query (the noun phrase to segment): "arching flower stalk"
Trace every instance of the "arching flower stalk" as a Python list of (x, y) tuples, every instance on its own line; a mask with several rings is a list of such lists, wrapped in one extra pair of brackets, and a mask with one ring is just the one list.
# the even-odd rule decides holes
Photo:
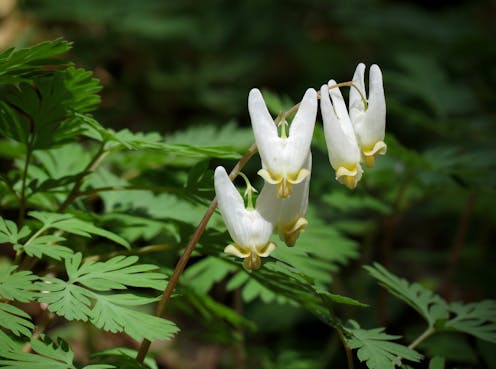
[[(245, 207), (244, 201), (227, 174), (224, 168), (220, 166), (216, 168), (214, 178), (214, 185), (220, 211), (229, 233), (234, 242), (225, 247), (224, 252), (244, 259), (243, 265), (246, 269), (253, 270), (258, 269), (261, 264), (260, 257), (267, 257), (275, 249), (276, 245), (269, 240), (273, 231), (273, 225), (260, 214), (258, 210), (254, 209), (250, 200), (247, 207)], [(248, 193), (253, 190), (248, 181)]]
[[(300, 232), (304, 231), (308, 223), (305, 217), (308, 206), (310, 175), (300, 183), (293, 185), (293, 193), (291, 197), (285, 199), (277, 197), (277, 186), (266, 182), (257, 200), (257, 209), (262, 216), (271, 222), (274, 226), (274, 233), (278, 233), (281, 240), (285, 242), (287, 246), (294, 246), (299, 236)], [(311, 154), (309, 154), (303, 167), (311, 173)]]
[(317, 109), (317, 95), (315, 89), (308, 89), (301, 102), (298, 110), (289, 128), (289, 136), (286, 135), (285, 121), (281, 121), (281, 138), (278, 134), (278, 130), (268, 110), (259, 89), (252, 89), (249, 94), (248, 106), (256, 143), (258, 148), (262, 163), (262, 168), (257, 172), (267, 183), (275, 185), (277, 190), (277, 196), (281, 198), (288, 198), (293, 192), (293, 185), (303, 182), (311, 173), (303, 167), (310, 149)]
[(350, 89), (349, 108), (351, 121), (361, 150), (362, 158), (368, 168), (375, 166), (375, 157), (379, 154), (384, 155), (387, 150), (387, 146), (384, 141), (386, 117), (386, 107), (382, 75), (380, 68), (375, 64), (370, 67), (368, 98), (367, 98), (364, 81), (365, 65), (361, 62), (357, 67), (353, 78), (353, 82), (357, 88)]
[(329, 160), (336, 173), (336, 179), (351, 189), (354, 189), (361, 178), (363, 171), (360, 164), (361, 154), (352, 124), (342, 95), (339, 88), (328, 88), (336, 84), (335, 80), (330, 80), (328, 85), (323, 85), (320, 91), (321, 105), (321, 112), (323, 120), (325, 139), (328, 150)]

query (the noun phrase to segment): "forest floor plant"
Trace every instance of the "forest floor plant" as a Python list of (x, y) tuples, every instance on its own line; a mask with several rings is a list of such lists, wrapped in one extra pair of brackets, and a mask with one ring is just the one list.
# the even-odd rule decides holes
[[(228, 323), (220, 331), (236, 350), (243, 350), (243, 330), (253, 329), (253, 325), (237, 311), (216, 301), (208, 292), (215, 283), (224, 280), (226, 289), (248, 303), (257, 297), (268, 303), (284, 303), (306, 310), (335, 331), (345, 350), (348, 369), (362, 364), (371, 369), (409, 368), (426, 363), (433, 369), (445, 368), (446, 358), (425, 356), (416, 350), (432, 336), (444, 332), (456, 332), (496, 344), (496, 300), (473, 303), (449, 302), (422, 285), (399, 278), (379, 264), (365, 266), (366, 272), (391, 294), (409, 306), (425, 320), (425, 329), (408, 345), (396, 342), (402, 336), (385, 333), (385, 328), (363, 328), (356, 320), (344, 318), (343, 309), (368, 307), (364, 303), (328, 290), (332, 265), (348, 261), (353, 242), (311, 214), (306, 217), (311, 169), (310, 144), (320, 98), (329, 159), (336, 172), (336, 180), (353, 189), (362, 178), (361, 162), (373, 167), (376, 154), (384, 154), (385, 103), (380, 68), (371, 66), (368, 96), (365, 91), (363, 63), (358, 66), (353, 81), (340, 83), (331, 80), (318, 91), (310, 89), (303, 102), (278, 115), (274, 122), (258, 89), (250, 92), (250, 113), (262, 162), (261, 176), (266, 182), (255, 207), (248, 178), (249, 198), (247, 209), (232, 182), (258, 150), (255, 143), (242, 155), (236, 146), (174, 143), (156, 133), (135, 133), (104, 128), (91, 113), (99, 106), (101, 85), (90, 73), (56, 57), (71, 49), (71, 44), (59, 39), (24, 49), (10, 49), (0, 53), (0, 155), (7, 160), (0, 176), (0, 241), (2, 258), (0, 265), (0, 367), (15, 369), (116, 368), (158, 368), (149, 350), (153, 340), (169, 340), (180, 331), (175, 323), (163, 317), (172, 298), (185, 313)], [(78, 360), (66, 341), (53, 335), (62, 327), (80, 320), (102, 331), (125, 334), (141, 344), (137, 350), (116, 347)], [(271, 232), (277, 233), (289, 247), (259, 249), (257, 245), (245, 244), (242, 220), (235, 217), (241, 209), (245, 212), (256, 211), (258, 216), (267, 217), (270, 227), (262, 246), (269, 244)], [(230, 244), (228, 234), (216, 213), (217, 201), (214, 197), (214, 173), (208, 162), (239, 159), (223, 183), (224, 168), (215, 171), (217, 198), (225, 204), (219, 207), (235, 244)], [(256, 358), (241, 352), (236, 367), (261, 365)], [(350, 87), (349, 114), (338, 87)], [(296, 205), (288, 205), (295, 193), (304, 194)], [(247, 259), (244, 264), (223, 253), (227, 252)], [(185, 247), (173, 270), (171, 261)], [(149, 306), (158, 301), (154, 316), (149, 313)], [(238, 199), (236, 204), (223, 199), (223, 195)], [(291, 210), (296, 217), (280, 220)], [(286, 135), (286, 121), (294, 117)], [(212, 217), (216, 217), (213, 226), (207, 227)], [(307, 227), (304, 237), (297, 237)], [(262, 265), (259, 256), (267, 257)], [(141, 263), (137, 255), (148, 261)]]

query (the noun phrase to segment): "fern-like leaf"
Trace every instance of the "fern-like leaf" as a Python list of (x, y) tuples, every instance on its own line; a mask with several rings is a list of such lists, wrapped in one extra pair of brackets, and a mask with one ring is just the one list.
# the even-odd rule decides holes
[(158, 268), (152, 265), (144, 264), (136, 264), (138, 258), (134, 256), (127, 257), (121, 256), (115, 257), (105, 262), (89, 262), (81, 264), (82, 255), (78, 253), (65, 260), (68, 282), (57, 278), (44, 278), (44, 282), (39, 284), (40, 288), (43, 292), (39, 297), (39, 301), (49, 304), (49, 310), (70, 320), (76, 320), (89, 321), (99, 328), (113, 332), (125, 332), (137, 340), (144, 338), (151, 340), (170, 338), (178, 329), (172, 322), (137, 311), (129, 307), (146, 305), (156, 300), (129, 294), (110, 294), (130, 287), (150, 288), (160, 290), (164, 288), (165, 275), (153, 271)]
[(33, 300), (37, 296), (37, 292), (32, 292), (36, 289), (33, 283), (39, 277), (28, 271), (23, 271), (15, 272), (17, 266), (2, 266), (0, 269), (0, 297), (10, 300), (16, 300), (22, 302), (28, 302)]
[(129, 243), (121, 237), (109, 231), (98, 227), (93, 224), (77, 218), (70, 214), (64, 214), (41, 212), (33, 211), (28, 214), (43, 223), (43, 231), (52, 228), (62, 230), (66, 232), (86, 237), (90, 237), (92, 235), (97, 235), (113, 241), (129, 249), (130, 247)]
[(428, 323), (431, 328), (438, 322), (448, 318), (449, 312), (446, 302), (440, 297), (417, 283), (410, 284), (407, 280), (399, 278), (388, 271), (378, 263), (374, 263), (373, 266), (366, 266), (365, 268), (369, 273), (373, 277), (385, 288), (392, 294), (406, 303), (418, 312)]
[(454, 316), (443, 325), (443, 329), (453, 330), (469, 334), (486, 341), (496, 343), (496, 301), (492, 300), (487, 300), (476, 303), (464, 304), (458, 302), (450, 304), (450, 309)]
[(0, 326), (10, 331), (17, 336), (22, 335), (27, 336), (31, 336), (31, 331), (34, 327), (33, 323), (30, 320), (30, 316), (26, 313), (18, 308), (14, 306), (0, 302)]
[(361, 362), (365, 362), (369, 369), (394, 369), (394, 367), (401, 364), (401, 358), (412, 361), (417, 362), (422, 359), (422, 355), (407, 347), (392, 341), (401, 337), (384, 333), (384, 328), (379, 328), (367, 330), (360, 328), (357, 323), (352, 321), (352, 329), (347, 329), (347, 333), (351, 335), (347, 340), (351, 349), (356, 349), (358, 358)]

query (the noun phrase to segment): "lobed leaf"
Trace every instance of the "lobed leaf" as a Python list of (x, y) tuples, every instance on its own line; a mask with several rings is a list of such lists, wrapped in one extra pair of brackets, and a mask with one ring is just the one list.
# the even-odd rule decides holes
[(449, 305), (450, 311), (456, 315), (443, 324), (443, 329), (452, 330), (469, 334), (486, 341), (496, 343), (496, 301), (492, 300), (486, 300), (476, 303), (464, 304), (457, 302)]
[(401, 364), (401, 358), (412, 361), (418, 362), (422, 359), (422, 355), (407, 347), (392, 341), (401, 337), (384, 333), (384, 328), (378, 328), (367, 330), (360, 328), (356, 322), (351, 322), (353, 327), (345, 330), (350, 335), (347, 339), (350, 348), (357, 350), (357, 354), (358, 358), (361, 362), (365, 362), (369, 369), (392, 369)]
[(416, 283), (411, 284), (404, 279), (399, 278), (388, 271), (378, 263), (374, 263), (373, 266), (364, 266), (371, 276), (378, 280), (379, 284), (388, 290), (392, 294), (406, 303), (418, 312), (428, 323), (430, 327), (434, 327), (435, 324), (448, 318), (449, 314), (448, 307), (445, 301), (438, 295)]
[(4, 303), (0, 302), (0, 326), (10, 331), (17, 336), (22, 335), (27, 336), (31, 336), (31, 332), (35, 325), (31, 322), (30, 317), (27, 313), (14, 306)]
[(22, 302), (28, 302), (33, 300), (37, 295), (35, 285), (32, 283), (39, 278), (30, 271), (15, 271), (18, 266), (12, 265), (14, 266), (0, 266), (0, 297), (10, 300), (16, 300)]

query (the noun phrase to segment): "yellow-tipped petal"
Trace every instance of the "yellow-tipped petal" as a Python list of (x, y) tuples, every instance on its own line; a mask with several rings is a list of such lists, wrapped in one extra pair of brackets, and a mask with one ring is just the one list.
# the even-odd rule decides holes
[(311, 174), (310, 170), (303, 168), (295, 175), (297, 176), (288, 176), (288, 182), (290, 182), (292, 184), (297, 184), (302, 182)]
[(352, 167), (354, 168), (339, 167), (336, 173), (336, 179), (341, 183), (345, 185), (350, 189), (355, 189), (358, 183), (361, 178), (362, 171), (360, 165)]
[(242, 258), (246, 258), (250, 255), (251, 251), (251, 250), (248, 249), (236, 244), (229, 244), (229, 245), (225, 247), (224, 252), (231, 255)]
[(283, 179), (282, 177), (278, 178), (273, 177), (271, 173), (267, 170), (265, 169), (261, 169), (256, 173), (260, 176), (267, 182), (271, 184), (279, 184)]
[(294, 246), (299, 236), (300, 232), (303, 232), (308, 224), (307, 218), (300, 217), (294, 222), (288, 226), (281, 229), (279, 233), (279, 237), (285, 242), (288, 247)]
[(276, 244), (272, 243), (274, 242), (270, 242), (260, 249), (257, 249), (257, 252), (260, 257), (268, 257), (271, 253), (276, 247)]

